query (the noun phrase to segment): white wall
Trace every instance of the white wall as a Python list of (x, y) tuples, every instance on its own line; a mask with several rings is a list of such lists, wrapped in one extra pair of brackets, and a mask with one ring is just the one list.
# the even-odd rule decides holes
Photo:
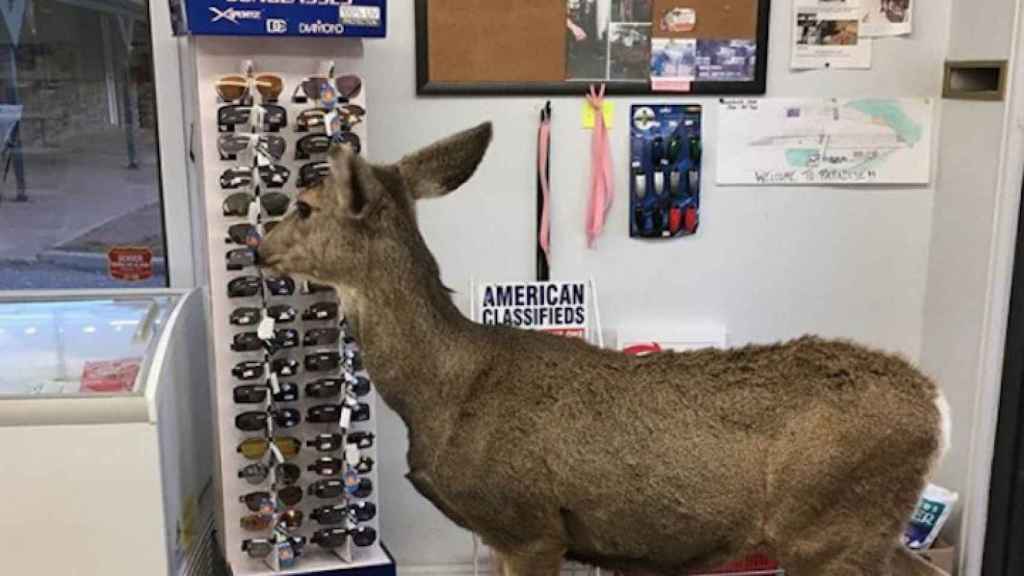
[[(696, 238), (666, 243), (643, 243), (628, 239), (625, 181), (628, 105), (641, 99), (619, 98), (612, 140), (619, 194), (597, 251), (585, 250), (583, 227), (590, 135), (579, 128), (580, 97), (554, 100), (553, 200), (553, 276), (597, 278), (606, 326), (709, 323), (726, 325), (732, 343), (764, 342), (811, 333), (849, 337), (919, 359), (922, 346), (934, 192), (933, 188), (705, 188), (701, 232)], [(496, 139), (477, 176), (456, 195), (421, 206), (420, 223), (450, 286), (464, 293), (457, 298), (465, 306), (464, 288), (471, 279), (531, 279), (533, 270), (536, 117), (543, 98), (416, 98), (412, 0), (391, 1), (388, 39), (365, 42), (364, 74), (369, 85), (371, 157), (388, 162), (453, 131), (487, 119), (495, 121)], [(768, 96), (938, 96), (950, 22), (951, 0), (919, 2), (913, 37), (877, 42), (873, 70), (795, 73), (788, 71), (790, 0), (774, 1)], [(471, 554), (470, 541), (413, 491), (404, 478), (405, 429), (390, 411), (381, 419), (382, 446), (392, 447), (382, 455), (383, 534), (402, 565), (467, 562)], [(652, 100), (704, 103), (706, 107), (706, 182), (714, 182), (716, 117), (715, 99), (667, 97)], [(959, 9), (967, 13), (977, 2), (962, 2)]]

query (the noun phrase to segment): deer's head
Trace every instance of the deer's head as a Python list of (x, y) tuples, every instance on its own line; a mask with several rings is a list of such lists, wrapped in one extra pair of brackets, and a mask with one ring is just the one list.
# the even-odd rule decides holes
[[(372, 266), (410, 266), (420, 252), (425, 253), (425, 265), (436, 267), (419, 234), (415, 217), (415, 200), (442, 196), (455, 190), (471, 177), (483, 157), (491, 138), (492, 130), (489, 122), (440, 141), (404, 158), (394, 165), (372, 165), (342, 147), (334, 147), (329, 154), (330, 172), (320, 183), (305, 190), (298, 196), (294, 208), (264, 240), (260, 247), (261, 262), (273, 273), (305, 276), (318, 282), (355, 290), (363, 289)], [(415, 258), (400, 259), (398, 255), (407, 255), (411, 253)]]

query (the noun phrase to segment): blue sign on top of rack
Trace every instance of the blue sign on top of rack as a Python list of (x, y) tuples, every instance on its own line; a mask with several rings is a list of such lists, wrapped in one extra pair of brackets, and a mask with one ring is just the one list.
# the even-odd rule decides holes
[(383, 38), (386, 34), (386, 0), (169, 0), (175, 34), (242, 36), (286, 36)]

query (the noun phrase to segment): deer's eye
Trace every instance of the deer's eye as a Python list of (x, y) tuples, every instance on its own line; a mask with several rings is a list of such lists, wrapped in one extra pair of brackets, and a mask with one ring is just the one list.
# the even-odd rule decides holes
[(312, 214), (313, 210), (311, 206), (307, 203), (302, 201), (298, 201), (295, 206), (300, 218), (304, 220), (309, 218)]

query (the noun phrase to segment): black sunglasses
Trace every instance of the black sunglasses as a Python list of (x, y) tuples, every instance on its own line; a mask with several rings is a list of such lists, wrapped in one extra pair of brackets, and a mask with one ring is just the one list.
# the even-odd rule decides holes
[(301, 469), (296, 464), (290, 463), (284, 463), (278, 465), (275, 470), (276, 479), (279, 484), (285, 486), (291, 486), (297, 483), (301, 476)]
[(244, 246), (255, 247), (259, 245), (260, 241), (260, 235), (256, 226), (248, 223), (241, 223), (230, 226), (227, 232), (227, 240), (228, 242)]
[(321, 499), (331, 499), (340, 497), (345, 491), (344, 483), (339, 480), (318, 480), (309, 485), (307, 493)]
[(243, 166), (239, 166), (229, 168), (223, 172), (220, 178), (220, 185), (222, 189), (229, 190), (233, 190), (241, 188), (248, 188), (252, 183), (252, 168)]
[[(288, 195), (278, 192), (269, 192), (271, 193), (261, 194), (260, 199), (260, 203), (263, 210), (271, 217), (281, 217), (286, 213), (291, 203), (291, 199)], [(287, 175), (284, 179), (287, 180)]]
[(300, 166), (299, 179), (296, 185), (299, 188), (306, 188), (315, 185), (327, 177), (330, 172), (330, 164), (326, 162), (312, 162)]
[[(236, 126), (250, 123), (253, 107), (245, 105), (229, 105), (218, 108), (218, 127), (221, 132), (233, 132)], [(287, 112), (282, 106), (270, 104), (264, 104), (263, 128), (264, 132), (276, 132), (287, 125)]]
[(247, 267), (251, 267), (257, 265), (258, 256), (256, 251), (252, 248), (242, 248), (238, 249), (233, 249), (225, 254), (227, 271), (240, 271)]
[(356, 432), (351, 432), (345, 436), (345, 441), (349, 444), (354, 444), (360, 449), (368, 449), (373, 447), (375, 436), (373, 433), (362, 431), (354, 431)]
[(335, 370), (339, 368), (341, 364), (341, 357), (339, 353), (335, 352), (324, 352), (306, 356), (304, 360), (305, 369), (310, 372), (322, 372)]
[(281, 377), (293, 376), (298, 373), (300, 366), (297, 361), (287, 358), (280, 358), (272, 361), (271, 366), (271, 371)]
[(312, 305), (303, 312), (303, 320), (308, 321), (316, 321), (333, 320), (338, 317), (339, 307), (337, 303), (333, 302), (320, 302)]
[(369, 404), (360, 401), (352, 410), (351, 418), (353, 422), (365, 422), (370, 420), (371, 416), (371, 410)]
[(373, 482), (368, 478), (360, 477), (357, 483), (353, 482), (352, 484), (346, 486), (346, 492), (350, 495), (356, 498), (363, 499), (367, 498), (373, 494)]
[(263, 483), (267, 478), (270, 472), (270, 467), (262, 463), (256, 463), (245, 466), (238, 473), (238, 477), (245, 480), (248, 483), (252, 485), (257, 485)]
[(278, 349), (287, 349), (297, 347), (299, 344), (299, 334), (297, 330), (293, 329), (280, 329), (275, 331), (274, 343)]
[(320, 476), (331, 477), (340, 475), (345, 466), (345, 462), (339, 458), (323, 457), (318, 459), (313, 463), (307, 466), (307, 470), (315, 473)]
[(357, 474), (363, 475), (364, 474), (369, 474), (374, 469), (375, 462), (372, 458), (368, 457), (361, 457), (360, 461), (353, 467)]
[(290, 296), (294, 294), (296, 285), (294, 280), (289, 277), (284, 277), (280, 278), (266, 278), (266, 285), (271, 295), (276, 296)]
[(326, 134), (309, 134), (299, 139), (296, 144), (295, 160), (308, 160), (313, 155), (326, 154), (329, 150), (331, 144), (331, 140)]
[(255, 380), (263, 377), (265, 370), (265, 366), (263, 362), (251, 361), (246, 361), (238, 364), (233, 367), (232, 372), (233, 376), (239, 380), (248, 381)]
[(268, 390), (265, 385), (244, 385), (234, 388), (233, 393), (234, 402), (238, 404), (261, 404), (266, 402)]
[(257, 332), (242, 332), (234, 335), (231, 349), (235, 352), (250, 352), (264, 350), (264, 341), (259, 338)]
[(377, 541), (377, 533), (374, 528), (367, 526), (360, 526), (349, 531), (353, 544), (359, 547), (366, 547), (371, 546)]
[(332, 346), (337, 344), (339, 340), (341, 332), (339, 328), (315, 328), (306, 331), (303, 340), (303, 345), (308, 347), (313, 346)]
[(224, 216), (235, 217), (247, 217), (251, 206), (255, 200), (254, 196), (245, 192), (236, 192), (226, 198), (222, 205), (222, 209)]
[(287, 305), (276, 305), (268, 308), (267, 311), (267, 316), (273, 319), (277, 323), (289, 323), (294, 321), (297, 316), (297, 310), (291, 306)]
[(239, 497), (240, 502), (244, 503), (249, 510), (253, 512), (261, 512), (265, 514), (270, 514), (274, 512), (275, 508), (275, 503), (273, 498), (269, 492), (261, 491), (249, 493)]
[(376, 506), (373, 502), (365, 501), (350, 503), (348, 506), (349, 513), (354, 517), (357, 522), (366, 522), (371, 520), (376, 516), (377, 510)]
[(253, 276), (243, 276), (231, 280), (228, 285), (228, 294), (230, 298), (245, 298), (257, 296), (260, 292), (261, 286), (259, 277)]
[(320, 434), (311, 440), (307, 441), (307, 446), (315, 449), (320, 452), (333, 452), (339, 450), (342, 446), (345, 440), (344, 436), (340, 434)]
[(310, 408), (307, 412), (306, 421), (310, 423), (322, 424), (327, 423), (337, 423), (340, 419), (343, 408), (339, 405), (318, 405)]
[(349, 531), (344, 528), (327, 528), (317, 530), (309, 541), (325, 549), (334, 549), (339, 548), (347, 543)]
[(249, 307), (242, 307), (234, 310), (231, 314), (229, 320), (229, 324), (236, 326), (252, 326), (261, 320), (261, 311), (259, 308)]
[(350, 518), (349, 506), (342, 504), (337, 504), (318, 507), (310, 513), (310, 518), (322, 526), (331, 526), (341, 524)]
[(276, 495), (279, 501), (286, 506), (291, 507), (300, 503), (303, 497), (303, 491), (301, 487), (295, 486), (288, 486), (277, 490)]
[(305, 388), (305, 392), (307, 397), (315, 399), (330, 399), (340, 396), (341, 391), (344, 384), (343, 380), (336, 378), (323, 378), (307, 384)]
[(265, 539), (247, 539), (242, 542), (242, 551), (247, 553), (250, 558), (259, 560), (267, 557), (274, 551), (275, 547), (283, 545), (290, 546), (294, 555), (299, 556), (305, 545), (306, 539), (300, 536), (290, 536), (282, 542), (276, 542)]
[(284, 403), (295, 402), (299, 400), (300, 390), (298, 385), (294, 383), (280, 383), (278, 386), (278, 392), (272, 395), (273, 402)]
[(285, 166), (276, 164), (260, 166), (258, 169), (261, 179), (268, 188), (281, 188), (286, 184), (290, 176), (290, 170)]
[(268, 418), (273, 417), (274, 425), (280, 428), (291, 428), (301, 424), (301, 414), (296, 409), (277, 409), (269, 412), (247, 412), (237, 415), (235, 421), (236, 427), (240, 430), (249, 432), (253, 432), (266, 430)]
[(371, 383), (369, 379), (363, 376), (356, 376), (348, 381), (350, 391), (357, 397), (362, 397), (368, 394), (371, 390)]
[(239, 153), (243, 152), (254, 146), (257, 152), (277, 160), (282, 160), (287, 148), (287, 142), (283, 137), (273, 134), (258, 136), (253, 134), (235, 133), (223, 133), (218, 138), (218, 150), (222, 160), (229, 161), (236, 160)]

